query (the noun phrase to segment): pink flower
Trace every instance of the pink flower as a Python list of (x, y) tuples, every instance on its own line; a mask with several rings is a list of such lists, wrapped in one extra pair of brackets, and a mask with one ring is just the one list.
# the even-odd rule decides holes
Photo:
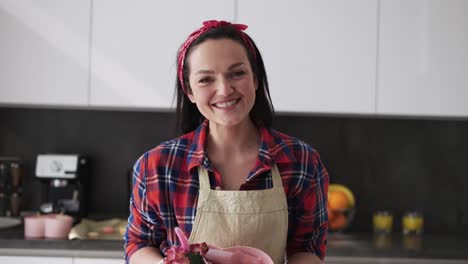
[(179, 246), (173, 246), (166, 250), (165, 255), (166, 253), (166, 258), (165, 258), (168, 262), (166, 263), (172, 263), (172, 261), (181, 261), (187, 259), (186, 255), (185, 257), (185, 252), (183, 248)]
[(200, 244), (196, 243), (197, 244), (190, 244), (190, 252), (202, 255), (202, 256), (206, 256), (205, 255), (209, 248), (205, 242), (204, 242)]
[[(195, 261), (195, 263), (201, 263), (198, 261), (202, 260), (204, 263), (203, 258), (209, 249), (206, 243), (196, 244), (189, 244), (187, 238), (181, 229), (176, 226), (175, 231), (178, 238), (181, 243), (181, 246), (176, 245), (172, 246), (164, 252), (166, 256), (164, 259), (165, 264), (191, 264), (191, 259)], [(197, 261), (193, 259), (199, 259)]]

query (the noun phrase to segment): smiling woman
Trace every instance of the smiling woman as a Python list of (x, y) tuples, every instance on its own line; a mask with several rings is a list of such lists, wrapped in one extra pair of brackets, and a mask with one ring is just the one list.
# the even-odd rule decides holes
[[(180, 48), (177, 59), (177, 120), (182, 136), (163, 143), (142, 155), (135, 164), (133, 176), (133, 189), (130, 206), (131, 213), (125, 236), (126, 242), (125, 247), (126, 259), (132, 263), (153, 263), (158, 260), (169, 264), (166, 254), (178, 244), (175, 233), (176, 228), (188, 236), (188, 243), (195, 244), (207, 243), (210, 248), (252, 247), (264, 252), (275, 264), (284, 263), (286, 257), (289, 264), (306, 263), (321, 263), (325, 256), (325, 244), (328, 227), (327, 202), (328, 174), (316, 150), (300, 140), (271, 129), (274, 112), (264, 65), (260, 52), (252, 40), (244, 31), (248, 26), (221, 21), (206, 21), (201, 28), (191, 34)], [(209, 249), (205, 258), (213, 263), (243, 263), (216, 259), (221, 254), (210, 254)], [(265, 263), (259, 260), (251, 263)]]
[(204, 44), (193, 48), (188, 57), (188, 65), (191, 73), (189, 77), (189, 90), (187, 95), (192, 103), (196, 104), (198, 109), (204, 117), (210, 120), (210, 131), (221, 129), (221, 127), (228, 126), (232, 128), (239, 127), (245, 127), (252, 123), (251, 130), (256, 130), (248, 115), (254, 104), (255, 100), (256, 82), (250, 67), (247, 56), (242, 46), (236, 42), (228, 39), (221, 39), (219, 40), (208, 40)]
[[(188, 95), (192, 94), (191, 88), (196, 88), (202, 84), (192, 83), (198, 79), (193, 79), (193, 75), (204, 74), (215, 74), (215, 69), (207, 69), (203, 68), (195, 69), (194, 67), (228, 67), (228, 74), (226, 79), (239, 79), (247, 74), (253, 79), (255, 90), (254, 104), (249, 115), (255, 124), (271, 127), (274, 113), (274, 108), (271, 101), (267, 78), (262, 58), (258, 49), (248, 35), (242, 31), (248, 27), (240, 24), (229, 25), (222, 21), (217, 24), (212, 21), (207, 21), (202, 28), (192, 33), (180, 49), (178, 57), (178, 80), (176, 89), (177, 95), (177, 123), (179, 128), (182, 133), (187, 133), (197, 128), (205, 118), (200, 112), (196, 105), (190, 100)], [(206, 78), (199, 78), (203, 83), (215, 81), (212, 75)], [(233, 50), (227, 49), (222, 50), (222, 44), (229, 43), (231, 47), (235, 47)], [(211, 53), (209, 47), (202, 46), (219, 47)], [(225, 56), (218, 59), (217, 55)], [(229, 58), (229, 62), (224, 60)], [(232, 52), (236, 51), (235, 56)], [(237, 69), (238, 66), (243, 68)]]

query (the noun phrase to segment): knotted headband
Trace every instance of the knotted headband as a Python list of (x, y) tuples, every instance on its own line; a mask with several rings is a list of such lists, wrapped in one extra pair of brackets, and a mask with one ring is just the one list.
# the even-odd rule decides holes
[(256, 55), (255, 50), (253, 44), (248, 36), (243, 32), (248, 26), (243, 24), (234, 24), (224, 21), (210, 20), (203, 22), (203, 26), (189, 35), (187, 39), (179, 49), (177, 62), (178, 66), (177, 72), (179, 81), (182, 89), (185, 94), (186, 92), (185, 84), (183, 78), (183, 73), (184, 63), (187, 51), (193, 42), (197, 39), (203, 34), (208, 31), (215, 28), (228, 27), (232, 27), (237, 30), (239, 34), (250, 51), (253, 56), (254, 60), (256, 60)]

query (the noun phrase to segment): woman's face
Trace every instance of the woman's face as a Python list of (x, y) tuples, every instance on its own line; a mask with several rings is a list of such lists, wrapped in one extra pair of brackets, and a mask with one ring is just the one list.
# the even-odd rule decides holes
[(243, 122), (250, 122), (249, 114), (255, 102), (255, 95), (257, 83), (252, 71), (245, 49), (241, 44), (230, 39), (219, 39), (217, 40), (207, 40), (192, 49), (187, 59), (189, 74), (190, 91), (188, 92), (188, 96), (191, 102), (195, 103), (202, 115), (210, 121), (210, 125), (233, 126), (241, 124)]

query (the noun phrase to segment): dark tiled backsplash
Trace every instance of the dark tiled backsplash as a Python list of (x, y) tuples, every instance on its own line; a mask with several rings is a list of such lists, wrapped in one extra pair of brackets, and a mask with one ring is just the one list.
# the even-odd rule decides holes
[[(288, 114), (277, 114), (274, 128), (285, 133), (302, 139), (317, 149), (329, 172), (331, 182), (345, 184), (354, 191), (357, 202), (357, 211), (350, 231), (371, 231), (371, 218), (374, 211), (380, 209), (391, 209), (395, 215), (395, 231), (401, 230), (400, 219), (404, 211), (417, 209), (424, 213), (426, 232), (462, 231), (468, 233), (468, 200), (465, 193), (468, 187), (468, 120), (442, 120), (358, 117), (334, 117)], [(44, 186), (34, 179), (35, 156), (39, 153), (83, 153), (90, 156), (93, 166), (93, 172), (89, 187), (89, 214), (93, 216), (126, 217), (128, 213), (128, 171), (140, 155), (163, 141), (174, 137), (173, 114), (164, 112), (67, 110), (12, 108), (0, 108), (0, 156), (18, 156), (23, 159), (26, 172), (24, 184), (24, 203), (27, 210), (37, 210)]]

